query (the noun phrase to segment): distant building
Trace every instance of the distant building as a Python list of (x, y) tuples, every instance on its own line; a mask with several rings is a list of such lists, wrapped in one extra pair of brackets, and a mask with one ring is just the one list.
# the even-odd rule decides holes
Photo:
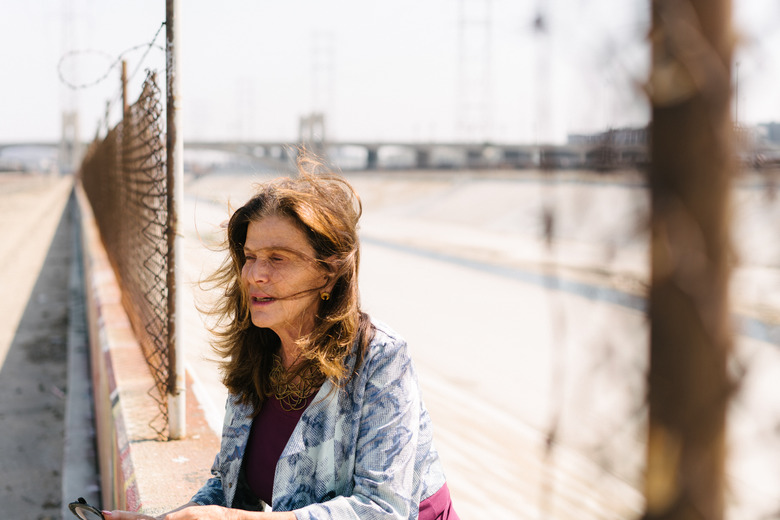
[(771, 143), (780, 145), (780, 123), (774, 122), (759, 125), (759, 127), (765, 140)]
[(585, 167), (599, 171), (606, 171), (618, 168), (633, 167), (642, 167), (648, 163), (648, 126), (643, 127), (611, 129), (604, 132), (593, 134), (572, 134), (568, 136), (567, 143), (572, 146), (587, 147)]
[(759, 167), (770, 168), (776, 168), (780, 166), (780, 123), (774, 122), (761, 124), (757, 128), (755, 145), (753, 150), (754, 154), (754, 164)]
[(592, 134), (571, 134), (567, 136), (567, 143), (571, 145), (598, 145), (609, 144), (613, 146), (646, 146), (648, 142), (648, 126), (643, 127), (611, 129), (604, 132)]

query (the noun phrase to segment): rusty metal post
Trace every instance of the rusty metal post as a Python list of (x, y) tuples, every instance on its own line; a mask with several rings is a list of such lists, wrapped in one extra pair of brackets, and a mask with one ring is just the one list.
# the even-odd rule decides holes
[(650, 189), (652, 203), (650, 317), (649, 422), (645, 492), (646, 504), (645, 520), (722, 520), (724, 511), (726, 415), (733, 387), (726, 368), (732, 348), (732, 329), (728, 306), (730, 238), (728, 221), (730, 185), (735, 166), (731, 112), (731, 65), (733, 42), (730, 0), (652, 0), (652, 68), (648, 85), (652, 106)]
[(167, 275), (168, 297), (168, 341), (169, 363), (168, 404), (169, 434), (170, 439), (180, 439), (186, 435), (186, 401), (183, 344), (180, 340), (182, 330), (181, 325), (182, 295), (179, 287), (182, 281), (179, 262), (181, 258), (181, 234), (179, 230), (179, 220), (180, 206), (183, 199), (183, 140), (179, 130), (181, 117), (179, 109), (180, 96), (179, 83), (179, 28), (178, 24), (179, 0), (166, 0), (166, 71), (167, 143), (168, 223), (168, 271)]
[(127, 70), (127, 61), (122, 59), (121, 68), (122, 97), (123, 108), (122, 112), (124, 120), (129, 110), (128, 93)]

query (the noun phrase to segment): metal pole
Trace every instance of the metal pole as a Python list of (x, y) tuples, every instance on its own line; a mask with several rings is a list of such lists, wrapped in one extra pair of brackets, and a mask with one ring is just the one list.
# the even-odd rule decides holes
[(168, 295), (168, 342), (169, 364), (168, 405), (169, 437), (173, 439), (182, 439), (186, 434), (186, 400), (183, 345), (181, 341), (181, 323), (182, 295), (178, 287), (181, 282), (179, 261), (181, 257), (181, 243), (179, 229), (179, 211), (183, 195), (183, 139), (178, 130), (180, 122), (179, 103), (180, 99), (179, 82), (179, 45), (180, 39), (178, 22), (179, 0), (166, 0), (166, 59), (167, 139), (168, 225), (168, 271), (167, 275)]
[(724, 515), (726, 427), (727, 408), (734, 385), (729, 376), (728, 365), (732, 347), (732, 320), (727, 306), (730, 269), (729, 198), (735, 165), (731, 111), (731, 62), (733, 42), (730, 0), (652, 0), (653, 26), (650, 34), (653, 54), (649, 85), (652, 107), (650, 190), (652, 207), (651, 230), (651, 286), (649, 291), (650, 363), (648, 378), (649, 419), (645, 491), (646, 505), (644, 520), (722, 519)]
[(122, 59), (121, 68), (122, 96), (123, 108), (122, 115), (123, 113), (123, 120), (125, 119), (129, 108), (128, 95), (127, 72), (127, 61)]

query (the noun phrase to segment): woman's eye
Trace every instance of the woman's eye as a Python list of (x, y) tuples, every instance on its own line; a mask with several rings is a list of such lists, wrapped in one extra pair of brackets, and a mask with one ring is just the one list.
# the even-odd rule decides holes
[(283, 257), (277, 256), (272, 256), (271, 258), (270, 256), (270, 261), (274, 263), (279, 263), (284, 261), (285, 260)]

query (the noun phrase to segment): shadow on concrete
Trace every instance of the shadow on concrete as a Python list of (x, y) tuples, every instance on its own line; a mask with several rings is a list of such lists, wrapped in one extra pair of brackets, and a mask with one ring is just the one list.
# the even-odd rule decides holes
[(5, 518), (21, 518), (39, 520), (58, 518), (61, 501), (61, 480), (67, 376), (68, 287), (72, 249), (72, 221), (70, 209), (73, 204), (72, 198), (64, 208), (51, 243), (40, 245), (48, 248), (45, 259), (27, 303), (4, 362), (0, 368), (0, 423), (2, 427), (0, 438), (0, 500)]

